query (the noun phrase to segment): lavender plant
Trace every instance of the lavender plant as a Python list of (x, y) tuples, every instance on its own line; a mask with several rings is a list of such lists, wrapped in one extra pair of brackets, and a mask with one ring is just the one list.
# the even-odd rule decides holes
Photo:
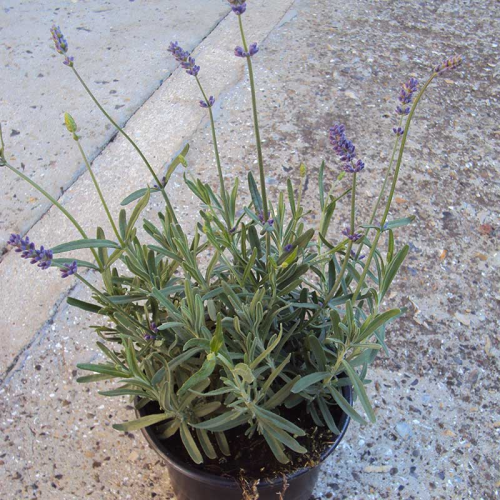
[[(381, 304), (407, 253), (408, 245), (397, 248), (394, 231), (412, 222), (413, 216), (389, 221), (389, 212), (399, 176), (407, 137), (416, 108), (429, 85), (439, 75), (462, 64), (459, 56), (436, 66), (422, 87), (414, 77), (402, 85), (395, 112), (398, 122), (394, 129), (394, 146), (379, 196), (368, 220), (361, 221), (356, 211), (357, 177), (368, 172), (343, 124), (332, 125), (329, 140), (340, 162), (340, 174), (328, 193), (324, 189), (324, 179), (331, 171), (323, 161), (318, 175), (320, 226), (308, 228), (302, 198), (306, 166), (300, 165), (298, 190), (288, 178), (286, 198), (282, 192), (274, 203), (267, 196), (252, 60), (259, 50), (257, 43), (247, 44), (243, 23), (246, 1), (229, 0), (240, 26), (241, 44), (234, 49), (235, 56), (245, 58), (250, 82), (259, 182), (249, 172), (248, 183), (251, 199), (238, 216), (238, 179), (229, 190), (225, 185), (212, 108), (216, 100), (204, 90), (197, 61), (175, 41), (167, 49), (196, 82), (201, 94), (200, 106), (208, 111), (219, 180), (218, 194), (204, 180), (185, 177), (186, 184), (201, 201), (201, 218), (190, 240), (175, 215), (166, 190), (170, 176), (180, 163), (186, 165), (187, 146), (169, 165), (161, 180), (139, 148), (98, 102), (77, 71), (74, 58), (68, 55), (68, 43), (57, 26), (51, 30), (55, 46), (99, 109), (135, 149), (153, 178), (152, 187), (141, 188), (122, 201), (123, 207), (137, 201), (131, 213), (122, 208), (115, 220), (83, 149), (74, 119), (67, 113), (64, 121), (84, 160), (109, 221), (112, 232), (110, 239), (99, 226), (93, 239), (58, 201), (6, 160), (3, 138), (0, 145), (0, 163), (44, 195), (74, 224), (82, 238), (46, 250), (20, 235), (12, 235), (8, 243), (25, 258), (42, 269), (59, 266), (63, 279), (72, 275), (93, 290), (92, 303), (69, 297), (68, 303), (107, 320), (94, 328), (100, 340), (96, 344), (108, 361), (77, 366), (92, 373), (77, 380), (82, 383), (116, 379), (119, 387), (99, 392), (106, 397), (131, 396), (140, 408), (152, 400), (159, 404), (159, 413), (113, 426), (126, 432), (154, 424), (164, 440), (177, 433), (195, 463), (233, 453), (225, 432), (242, 425), (248, 439), (261, 434), (278, 460), (287, 464), (291, 453), (303, 454), (308, 451), (299, 441), (306, 431), (289, 418), (291, 408), (302, 404), (315, 425), (340, 433), (331, 412), (337, 406), (360, 424), (376, 419), (365, 389), (367, 369), (381, 349), (388, 353), (384, 335), (387, 324), (403, 313), (397, 308), (382, 310)], [(152, 194), (160, 191), (166, 205), (155, 223), (144, 218), (143, 226), (150, 239), (145, 243), (138, 239), (136, 226)], [(327, 234), (338, 202), (350, 196), (350, 221), (332, 241)], [(54, 256), (78, 249), (90, 249), (94, 262)], [(342, 386), (352, 384), (363, 411), (358, 411), (343, 397)], [(94, 288), (81, 272), (85, 267), (102, 275), (103, 289)], [(212, 256), (206, 267), (200, 261), (210, 250)], [(387, 235), (385, 249), (379, 248), (382, 235)], [(125, 265), (127, 272), (119, 272), (118, 261)], [(347, 176), (349, 186), (341, 187)]]

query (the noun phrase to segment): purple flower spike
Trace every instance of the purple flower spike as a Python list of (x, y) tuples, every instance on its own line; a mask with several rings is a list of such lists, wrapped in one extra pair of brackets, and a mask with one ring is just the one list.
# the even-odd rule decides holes
[(195, 64), (195, 59), (191, 57), (189, 52), (183, 50), (178, 44), (178, 42), (171, 42), (169, 48), (167, 49), (181, 65), (186, 71), (189, 74), (196, 77), (199, 73), (200, 67)]
[(23, 238), (18, 234), (11, 234), (11, 235), (7, 243), (16, 248), (15, 252), (20, 253), (22, 258), (29, 259), (31, 264), (37, 264), (43, 271), (52, 265), (53, 254), (51, 250), (47, 250), (42, 246), (37, 250), (34, 242), (30, 242), (29, 237)]
[(347, 172), (356, 173), (364, 169), (365, 163), (360, 160), (355, 161), (356, 156), (354, 144), (345, 137), (345, 126), (341, 124), (336, 124), (330, 128), (330, 142), (332, 145), (334, 150), (340, 158), (341, 162), (345, 162), (341, 169)]
[(408, 105), (412, 103), (414, 94), (418, 89), (418, 80), (414, 78), (410, 78), (407, 83), (402, 84), (398, 98), (401, 104), (397, 106), (396, 111), (397, 115), (406, 115), (410, 113), (410, 108)]
[(235, 56), (240, 57), (247, 57), (248, 54), (247, 54), (241, 46), (237, 46), (236, 48), (235, 46), (234, 52)]
[(248, 52), (244, 50), (241, 46), (237, 46), (234, 50), (234, 52), (235, 56), (244, 58), (247, 57), (251, 57), (256, 54), (259, 50), (257, 43), (255, 42), (250, 45), (248, 49)]
[(61, 278), (66, 278), (72, 275), (76, 274), (78, 269), (76, 260), (71, 263), (72, 264), (66, 265), (60, 269), (61, 273)]
[(456, 56), (454, 57), (449, 59), (445, 61), (439, 65), (434, 68), (434, 71), (439, 74), (440, 74), (446, 71), (455, 69), (461, 65), (463, 61), (463, 60), (462, 56)]
[(204, 101), (200, 101), (200, 106), (203, 108), (209, 108), (213, 106), (215, 102), (215, 98), (212, 96), (210, 96), (208, 100), (208, 102)]
[(55, 46), (57, 52), (61, 54), (66, 54), (68, 49), (68, 44), (61, 31), (60, 27), (53, 25), (51, 29), (50, 29)]
[(362, 234), (353, 232), (352, 231), (350, 228), (346, 227), (343, 231), (342, 229), (342, 234), (348, 238), (350, 240), (354, 242), (358, 241), (362, 236)]
[(395, 128), (394, 126), (393, 131), (397, 136), (402, 136), (404, 132), (404, 129), (400, 127)]
[(249, 47), (249, 55), (252, 56), (256, 54), (259, 50), (258, 46), (256, 42), (253, 42)]
[(246, 10), (246, 1), (244, 0), (228, 0), (232, 7), (233, 12), (237, 15), (239, 15), (243, 14)]
[(241, 0), (229, 0), (229, 1), (232, 5), (232, 11), (237, 15), (241, 15), (246, 11), (247, 5), (246, 7), (246, 2)]
[(57, 52), (65, 56), (64, 64), (71, 67), (73, 67), (74, 57), (67, 55), (68, 48), (68, 44), (63, 34), (58, 26), (53, 25), (51, 29), (50, 29), (52, 36), (53, 41)]

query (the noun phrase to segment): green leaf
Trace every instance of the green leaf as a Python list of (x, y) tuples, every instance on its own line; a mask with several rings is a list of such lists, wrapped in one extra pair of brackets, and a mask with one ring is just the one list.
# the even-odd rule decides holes
[(100, 312), (103, 307), (103, 306), (86, 302), (81, 300), (70, 297), (67, 298), (67, 303), (72, 306), (75, 307), (79, 308), (86, 311), (99, 314)]
[(301, 436), (305, 436), (305, 431), (299, 427), (288, 420), (270, 411), (260, 407), (254, 405), (254, 410), (257, 417), (270, 423), (282, 429), (295, 435)]
[(52, 264), (58, 267), (63, 267), (76, 261), (78, 267), (89, 268), (95, 270), (99, 270), (99, 267), (92, 263), (83, 260), (68, 258), (56, 258), (52, 260)]
[(216, 329), (213, 337), (210, 343), (210, 351), (213, 353), (218, 353), (224, 344), (223, 332), (222, 323), (222, 315), (218, 312), (216, 320)]
[(96, 248), (120, 248), (119, 244), (109, 240), (101, 239), (81, 239), (70, 242), (61, 244), (56, 246), (51, 249), (54, 255), (55, 254), (66, 252), (79, 249)]
[(105, 396), (111, 397), (122, 396), (144, 396), (145, 392), (141, 390), (135, 389), (114, 389), (116, 390), (102, 391), (98, 391), (99, 394)]
[(208, 435), (207, 431), (200, 429), (196, 429), (196, 433), (199, 441), (206, 456), (212, 460), (217, 458), (217, 455)]
[[(121, 206), (125, 206), (138, 199), (143, 197), (146, 193), (148, 189), (149, 188), (142, 188), (127, 196), (121, 203)], [(152, 193), (157, 192), (161, 191), (160, 190), (156, 188), (151, 188), (150, 190)]]
[(188, 391), (188, 390), (196, 385), (202, 381), (209, 378), (213, 372), (215, 368), (216, 364), (216, 359), (212, 352), (210, 353), (200, 369), (187, 380), (186, 380), (178, 392), (179, 397)]
[(303, 447), (289, 434), (278, 427), (274, 425), (269, 422), (261, 423), (262, 427), (266, 429), (273, 437), (286, 446), (296, 452), (302, 454), (307, 452), (307, 449)]
[(416, 217), (417, 216), (413, 215), (408, 217), (396, 219), (392, 221), (386, 222), (386, 223), (383, 228), (383, 231), (390, 230), (408, 225), (414, 221)]
[(150, 196), (150, 189), (147, 187), (146, 192), (139, 202), (136, 205), (128, 222), (126, 230), (126, 240), (131, 236), (131, 233), (141, 213), (147, 206), (149, 202)]
[(319, 189), (320, 208), (322, 212), (323, 211), (324, 205), (324, 175), (325, 163), (326, 162), (322, 161), (319, 171), (318, 183)]
[(261, 196), (258, 189), (254, 177), (250, 171), (248, 174), (248, 180), (249, 188), (254, 207), (257, 212), (263, 212), (263, 204)]
[(329, 408), (323, 397), (320, 396), (317, 400), (319, 408), (324, 419), (328, 427), (334, 434), (339, 435), (340, 432), (332, 416)]
[(127, 372), (119, 370), (114, 366), (108, 365), (102, 365), (83, 363), (85, 364), (77, 364), (77, 368), (83, 370), (90, 371), (115, 377), (126, 378), (132, 376)]
[(141, 429), (148, 426), (152, 425), (170, 418), (167, 414), (163, 413), (161, 414), (149, 415), (138, 419), (120, 424), (114, 424), (112, 427), (117, 430), (122, 431), (132, 431)]
[(352, 383), (355, 391), (358, 396), (363, 408), (369, 419), (373, 423), (376, 419), (375, 414), (368, 399), (363, 383), (360, 379), (356, 372), (350, 365), (346, 360), (342, 360), (342, 364), (344, 367), (348, 376)]
[(349, 403), (337, 389), (329, 385), (329, 391), (339, 407), (355, 421), (362, 425), (366, 425), (367, 423), (365, 419), (359, 415)]
[(291, 392), (296, 394), (306, 389), (312, 385), (327, 378), (332, 375), (328, 372), (315, 372), (300, 378), (298, 382), (294, 385)]
[(253, 374), (251, 369), (247, 364), (243, 363), (238, 363), (234, 368), (232, 373), (238, 375), (242, 380), (248, 384), (252, 384), (255, 380), (255, 376)]
[(319, 369), (324, 372), (326, 368), (327, 361), (325, 353), (322, 345), (316, 336), (312, 335), (308, 335), (308, 339), (310, 347), (318, 364)]
[(373, 334), (382, 326), (395, 317), (401, 314), (401, 309), (392, 309), (376, 316), (374, 319), (368, 320), (362, 325), (358, 336), (354, 341), (360, 343), (367, 339)]
[(200, 423), (194, 424), (189, 423), (192, 427), (197, 428), (209, 430), (215, 432), (221, 432), (226, 431), (239, 426), (248, 421), (249, 419), (248, 415), (242, 414), (236, 410), (231, 411), (223, 414), (206, 421)]
[(289, 177), (287, 180), (287, 189), (289, 201), (289, 203), (293, 218), (295, 215), (296, 211), (295, 196), (292, 183)]
[(287, 457), (284, 452), (283, 446), (266, 428), (262, 428), (262, 433), (271, 450), (276, 458), (280, 463), (286, 464), (291, 460)]
[(395, 277), (399, 269), (407, 255), (409, 250), (409, 246), (405, 245), (396, 255), (392, 260), (386, 267), (384, 275), (380, 289), (380, 294), (379, 303), (383, 298), (388, 290), (390, 285)]
[(94, 374), (96, 375), (91, 375), (80, 377), (76, 379), (77, 383), (86, 383), (95, 382), (99, 381), (112, 379), (116, 377), (111, 375), (101, 374)]

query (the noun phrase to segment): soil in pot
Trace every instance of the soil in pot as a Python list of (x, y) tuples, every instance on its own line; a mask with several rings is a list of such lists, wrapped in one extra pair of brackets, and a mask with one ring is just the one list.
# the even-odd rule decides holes
[[(321, 455), (335, 442), (336, 436), (326, 427), (318, 427), (307, 412), (305, 404), (301, 404), (287, 411), (286, 418), (293, 422), (306, 432), (305, 436), (297, 438), (297, 441), (309, 451), (305, 454), (299, 454), (286, 448), (286, 453), (290, 460), (289, 464), (281, 464), (272, 453), (264, 438), (257, 433), (250, 439), (244, 434), (248, 426), (241, 426), (225, 432), (231, 451), (231, 456), (227, 457), (219, 452), (215, 439), (211, 440), (219, 455), (217, 459), (210, 459), (204, 456), (204, 464), (195, 464), (185, 449), (178, 433), (167, 439), (160, 440), (169, 453), (192, 468), (211, 474), (225, 478), (232, 478), (239, 483), (249, 485), (256, 481), (264, 481), (288, 476), (301, 469), (314, 467), (321, 462)], [(140, 411), (141, 415), (157, 414), (161, 411), (157, 402), (150, 402)], [(339, 429), (344, 415), (340, 407), (332, 406), (332, 415)], [(147, 429), (153, 433), (158, 426), (153, 426)]]

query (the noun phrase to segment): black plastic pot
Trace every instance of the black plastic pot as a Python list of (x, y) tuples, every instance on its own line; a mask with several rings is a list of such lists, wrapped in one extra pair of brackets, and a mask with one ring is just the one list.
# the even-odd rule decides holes
[[(142, 428), (142, 433), (155, 452), (166, 462), (173, 490), (178, 500), (243, 500), (243, 492), (234, 479), (230, 479), (200, 471), (191, 465), (180, 460), (170, 452), (167, 446), (168, 441), (160, 440), (154, 432), (152, 427)], [(271, 481), (263, 481), (257, 487), (259, 495), (259, 500), (308, 500), (311, 496), (319, 475), (321, 464), (335, 449), (343, 438), (351, 418), (343, 412), (341, 417), (337, 423), (340, 433), (332, 444), (321, 456), (321, 462), (318, 466), (299, 470), (287, 477), (287, 486), (284, 496), (279, 496), (283, 491), (283, 478), (278, 478)], [(352, 404), (353, 397), (351, 386), (346, 386), (342, 388), (344, 398)], [(138, 417), (147, 415), (147, 411), (143, 409), (136, 411)]]

